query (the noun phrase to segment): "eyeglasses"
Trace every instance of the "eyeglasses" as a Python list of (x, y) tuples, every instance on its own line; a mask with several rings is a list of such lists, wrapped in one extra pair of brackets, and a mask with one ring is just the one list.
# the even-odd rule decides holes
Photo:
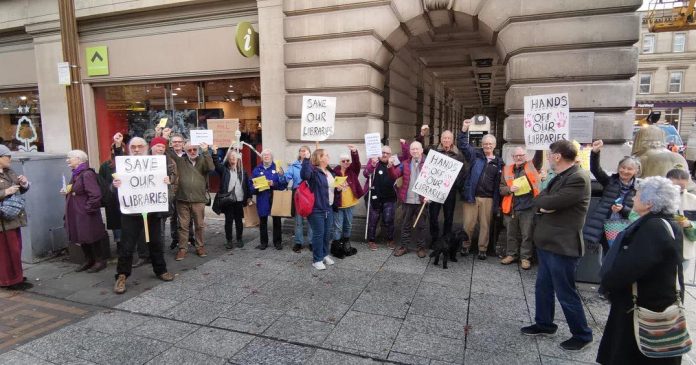
[(390, 155), (393, 153), (389, 152), (382, 152), (382, 155)]
[(352, 161), (350, 160), (341, 160), (342, 163), (349, 163)]
[(145, 148), (148, 146), (144, 145), (134, 144), (129, 147), (133, 148)]
[(185, 141), (176, 140), (172, 140), (172, 143), (182, 143)]
[(189, 152), (194, 152), (198, 150), (197, 148), (190, 148), (185, 151)]
[(527, 156), (524, 154), (520, 154), (522, 155), (513, 155), (514, 158), (519, 158)]

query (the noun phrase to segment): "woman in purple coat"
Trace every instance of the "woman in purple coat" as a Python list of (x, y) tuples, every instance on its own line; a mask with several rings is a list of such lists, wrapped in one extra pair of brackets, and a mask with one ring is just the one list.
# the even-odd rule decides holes
[(66, 195), (65, 228), (70, 242), (80, 246), (86, 258), (86, 262), (74, 271), (79, 272), (86, 270), (90, 273), (101, 271), (106, 267), (105, 256), (100, 250), (99, 242), (105, 237), (106, 233), (100, 209), (101, 203), (101, 192), (95, 171), (89, 167), (87, 154), (80, 150), (73, 150), (67, 153), (67, 164), (72, 170), (72, 177), (66, 189), (60, 192)]

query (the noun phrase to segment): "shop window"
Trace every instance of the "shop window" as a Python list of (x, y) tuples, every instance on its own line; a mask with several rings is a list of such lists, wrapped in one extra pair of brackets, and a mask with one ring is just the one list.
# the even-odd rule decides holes
[(643, 36), (642, 49), (642, 53), (654, 53), (655, 45), (655, 39), (654, 35), (648, 34), (647, 34)]
[(682, 53), (685, 51), (686, 33), (675, 33), (673, 37), (673, 44), (672, 51), (676, 53)]
[(0, 143), (5, 144), (11, 151), (26, 152), (43, 152), (44, 150), (38, 90), (31, 90), (0, 93)]
[(672, 125), (679, 130), (679, 125), (681, 110), (680, 108), (674, 108), (670, 109), (666, 109), (664, 112), (664, 116), (665, 122)]
[(639, 94), (649, 94), (651, 91), (651, 84), (652, 74), (650, 73), (641, 73), (639, 76)]
[(680, 93), (681, 91), (682, 86), (683, 72), (681, 71), (673, 71), (675, 72), (670, 72), (669, 84), (669, 88), (668, 92), (671, 93)]
[(648, 116), (651, 110), (650, 108), (636, 108), (635, 111), (635, 119), (638, 120), (645, 118)]

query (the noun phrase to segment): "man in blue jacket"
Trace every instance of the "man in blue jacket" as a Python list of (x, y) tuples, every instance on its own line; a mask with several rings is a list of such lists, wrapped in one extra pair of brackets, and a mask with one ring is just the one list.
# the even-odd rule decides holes
[[(487, 259), (486, 252), (488, 247), (490, 224), (494, 213), (498, 211), (500, 203), (499, 187), (502, 170), (504, 164), (502, 160), (493, 154), (496, 146), (496, 138), (490, 134), (484, 135), (482, 139), (482, 151), (475, 148), (469, 142), (469, 128), (472, 121), (468, 119), (463, 121), (463, 125), (457, 140), (457, 146), (470, 166), (470, 170), (463, 187), (462, 192), (464, 223), (464, 227), (468, 237), (472, 237), (476, 224), (479, 223), (478, 249), (479, 247), (478, 259), (483, 260)], [(468, 255), (471, 244), (470, 240), (463, 243), (462, 255)]]

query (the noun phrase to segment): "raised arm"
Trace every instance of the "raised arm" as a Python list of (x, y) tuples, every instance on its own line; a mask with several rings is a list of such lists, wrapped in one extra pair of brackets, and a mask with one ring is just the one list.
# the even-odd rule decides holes
[(605, 186), (609, 183), (610, 179), (609, 175), (603, 170), (600, 164), (600, 153), (603, 146), (603, 140), (598, 140), (593, 142), (592, 146), (592, 150), (590, 156), (590, 170), (595, 177), (598, 182), (603, 186)]
[(463, 125), (461, 131), (457, 137), (457, 147), (462, 153), (466, 161), (470, 163), (472, 162), (476, 155), (476, 151), (474, 147), (470, 145), (469, 140), (469, 127), (471, 124), (471, 120), (467, 119), (468, 120), (463, 121)]

